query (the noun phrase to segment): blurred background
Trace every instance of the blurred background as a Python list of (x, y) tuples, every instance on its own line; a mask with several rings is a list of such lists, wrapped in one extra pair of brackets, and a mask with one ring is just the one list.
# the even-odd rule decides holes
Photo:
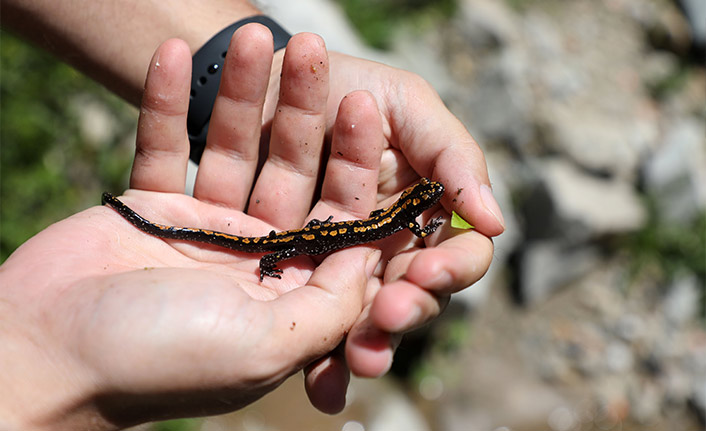
[[(416, 72), (433, 84), (452, 111), (464, 122), (485, 151), (495, 192), (507, 222), (507, 231), (496, 240), (495, 260), (484, 280), (455, 296), (443, 318), (407, 337), (398, 352), (391, 374), (379, 380), (353, 379), (345, 412), (334, 417), (318, 413), (307, 403), (301, 376), (294, 376), (280, 388), (245, 410), (221, 417), (172, 421), (140, 426), (140, 430), (187, 431), (243, 430), (456, 431), (702, 430), (706, 428), (706, 30), (706, 1), (690, 0), (270, 0), (258, 4), (291, 32), (312, 31), (323, 35), (330, 49), (366, 57)], [(133, 151), (137, 111), (65, 65), (3, 32), (0, 41), (0, 261), (4, 261), (17, 246), (51, 223), (99, 202), (100, 191), (126, 189)]]

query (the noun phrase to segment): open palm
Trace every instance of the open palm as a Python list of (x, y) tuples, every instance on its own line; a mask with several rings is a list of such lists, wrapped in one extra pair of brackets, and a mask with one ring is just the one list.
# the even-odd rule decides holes
[[(31, 334), (32, 343), (51, 353), (49, 365), (58, 370), (61, 388), (72, 388), (81, 396), (90, 395), (119, 426), (160, 417), (206, 414), (232, 410), (252, 402), (306, 364), (335, 348), (360, 313), (366, 283), (377, 261), (369, 248), (352, 249), (330, 256), (312, 273), (313, 265), (305, 260), (288, 265), (282, 280), (269, 279), (260, 284), (257, 274), (257, 256), (235, 255), (229, 251), (162, 240), (140, 232), (107, 207), (94, 207), (53, 225), (26, 243), (3, 267), (5, 280), (14, 278), (13, 272), (26, 270), (26, 264), (40, 265), (25, 281), (32, 289), (13, 289), (8, 306), (24, 304), (14, 324), (30, 328), (40, 325), (44, 330)], [(217, 220), (226, 231), (229, 225), (247, 228), (263, 224), (243, 214), (196, 201), (190, 197), (132, 190), (124, 199), (137, 208), (142, 208), (160, 218), (208, 223)], [(41, 385), (32, 401), (22, 405), (42, 405)], [(152, 406), (147, 416), (142, 416), (145, 404)], [(366, 257), (371, 257), (366, 274)]]
[[(20, 247), (0, 268), (0, 336), (0, 386), (21, 389), (0, 404), (0, 417), (34, 417), (37, 426), (49, 424), (71, 428), (109, 429), (155, 419), (232, 411), (253, 401), (304, 367), (307, 392), (314, 406), (328, 413), (343, 409), (349, 369), (362, 376), (377, 376), (389, 369), (396, 336), (437, 316), (452, 293), (478, 280), (489, 266), (493, 246), (487, 235), (499, 234), (497, 221), (476, 200), (478, 188), (462, 193), (461, 184), (486, 184), (487, 176), (476, 146), (456, 121), (441, 127), (450, 135), (464, 136), (461, 146), (422, 147), (434, 139), (426, 131), (404, 126), (404, 106), (384, 100), (391, 88), (348, 92), (368, 70), (351, 59), (337, 59), (338, 66), (348, 64), (360, 74), (339, 69), (329, 92), (329, 58), (321, 38), (308, 34), (295, 35), (289, 43), (279, 74), (272, 66), (272, 40), (268, 30), (253, 24), (236, 31), (230, 46), (192, 198), (183, 194), (189, 150), (186, 128), (191, 56), (181, 40), (166, 41), (156, 52), (149, 69), (138, 125), (137, 148), (129, 189), (120, 199), (147, 219), (164, 224), (211, 229), (250, 237), (303, 226), (310, 218), (342, 220), (367, 217), (371, 210), (390, 204), (397, 193), (418, 179), (417, 173), (443, 180), (456, 196), (443, 198), (444, 206), (455, 207), (479, 227), (473, 232), (454, 231), (446, 223), (423, 244), (407, 231), (386, 240), (384, 247), (358, 246), (320, 258), (300, 257), (281, 263), (284, 278), (259, 280), (259, 254), (246, 254), (207, 245), (160, 239), (138, 230), (109, 207), (94, 207), (54, 224)], [(269, 133), (268, 157), (259, 163), (261, 131)], [(439, 206), (424, 216), (448, 218), (448, 212)], [(407, 105), (423, 116), (424, 100)], [(276, 101), (267, 96), (273, 84), (280, 86)], [(344, 339), (345, 349), (335, 349)]]

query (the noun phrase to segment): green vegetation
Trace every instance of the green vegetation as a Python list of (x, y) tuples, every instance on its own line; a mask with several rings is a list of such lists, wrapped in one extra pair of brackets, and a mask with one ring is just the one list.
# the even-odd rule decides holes
[(678, 224), (664, 220), (657, 209), (653, 200), (647, 199), (647, 205), (649, 212), (648, 222), (643, 229), (625, 238), (622, 246), (629, 254), (631, 258), (631, 273), (635, 276), (646, 271), (661, 284), (667, 286), (680, 275), (686, 273), (693, 273), (699, 278), (701, 289), (701, 306), (702, 316), (706, 317), (706, 214), (701, 214), (689, 223), (683, 224)]
[(200, 427), (202, 421), (198, 419), (179, 419), (177, 420), (173, 420), (155, 423), (150, 426), (150, 431), (197, 431)]
[(420, 29), (426, 29), (444, 19), (449, 17), (455, 12), (457, 7), (456, 0), (336, 0), (342, 7), (366, 43), (376, 48), (383, 49), (389, 48), (393, 38), (395, 30), (402, 26), (407, 26)]
[[(0, 111), (0, 262), (4, 261), (20, 244), (53, 222), (98, 203), (101, 189), (120, 191), (126, 187), (125, 179), (131, 162), (134, 142), (130, 136), (135, 130), (136, 114), (125, 103), (81, 74), (50, 56), (3, 32), (0, 45), (0, 100), (2, 104)], [(97, 107), (107, 113), (113, 128), (100, 140), (91, 139), (81, 127), (81, 115)]]
[[(472, 337), (472, 326), (467, 316), (455, 316), (455, 317), (436, 322), (431, 330), (433, 342), (432, 342), (422, 358), (414, 365), (409, 383), (416, 387), (427, 377), (432, 376), (436, 376), (440, 374), (438, 361), (453, 361), (456, 355), (464, 346), (468, 346)], [(442, 374), (446, 374), (446, 372), (455, 372), (456, 367), (448, 367)]]

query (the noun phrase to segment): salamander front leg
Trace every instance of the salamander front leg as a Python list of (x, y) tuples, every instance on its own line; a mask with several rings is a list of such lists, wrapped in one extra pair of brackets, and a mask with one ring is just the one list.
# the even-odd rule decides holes
[(440, 217), (436, 217), (438, 218), (431, 219), (427, 225), (422, 229), (417, 222), (413, 220), (409, 223), (407, 227), (419, 238), (423, 238), (435, 232), (437, 228), (443, 224)]
[(276, 267), (277, 262), (294, 257), (300, 254), (295, 247), (264, 255), (260, 260), (259, 266), (260, 268), (260, 282), (267, 276), (281, 279), (282, 270)]
[(319, 226), (324, 224), (331, 223), (334, 215), (330, 215), (326, 220), (322, 221), (318, 219), (311, 219), (305, 226), (305, 228), (310, 228), (314, 226)]

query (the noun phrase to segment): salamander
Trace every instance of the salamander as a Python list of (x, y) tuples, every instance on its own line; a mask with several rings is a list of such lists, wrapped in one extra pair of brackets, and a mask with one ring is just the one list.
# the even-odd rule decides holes
[(260, 281), (266, 276), (281, 279), (282, 270), (276, 267), (277, 262), (300, 255), (317, 255), (381, 239), (407, 228), (419, 238), (423, 238), (432, 233), (442, 224), (439, 218), (432, 219), (423, 229), (416, 221), (416, 217), (439, 201), (444, 192), (444, 186), (440, 183), (423, 178), (419, 182), (405, 190), (397, 201), (388, 208), (373, 210), (367, 219), (332, 222), (333, 216), (329, 216), (326, 220), (312, 219), (302, 228), (278, 232), (272, 230), (267, 236), (253, 237), (239, 236), (205, 229), (171, 226), (151, 222), (139, 215), (112, 194), (105, 192), (102, 196), (102, 203), (111, 207), (137, 228), (147, 233), (161, 238), (201, 242), (218, 246), (245, 253), (267, 253), (259, 261)]

